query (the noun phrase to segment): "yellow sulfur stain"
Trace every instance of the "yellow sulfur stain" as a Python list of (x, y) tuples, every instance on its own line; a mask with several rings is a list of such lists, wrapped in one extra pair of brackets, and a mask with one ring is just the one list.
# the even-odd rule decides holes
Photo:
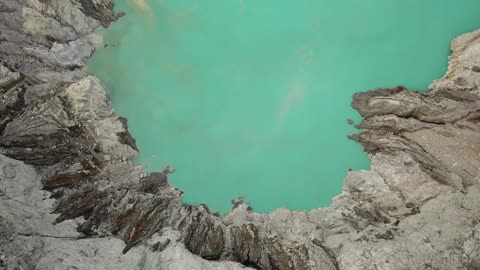
[(129, 3), (133, 4), (134, 6), (142, 11), (147, 13), (152, 14), (152, 11), (150, 7), (146, 2), (145, 0), (129, 0)]

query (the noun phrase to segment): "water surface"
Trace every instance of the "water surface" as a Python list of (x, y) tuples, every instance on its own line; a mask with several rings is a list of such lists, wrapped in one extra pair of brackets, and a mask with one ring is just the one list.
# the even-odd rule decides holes
[(118, 11), (124, 11), (128, 14), (103, 33), (107, 47), (98, 49), (89, 66), (91, 72), (103, 79), (111, 91), (113, 105), (117, 113), (128, 118), (131, 132), (136, 139), (141, 152), (136, 162), (145, 166), (148, 171), (159, 171), (168, 163), (178, 169), (169, 181), (185, 192), (184, 202), (199, 204), (204, 201), (215, 210), (226, 212), (231, 208), (230, 199), (243, 195), (256, 211), (266, 212), (279, 207), (303, 210), (329, 205), (332, 197), (340, 193), (343, 179), (349, 169), (367, 169), (370, 161), (359, 145), (347, 139), (345, 135), (357, 131), (347, 124), (347, 119), (359, 120), (358, 114), (350, 107), (352, 93), (379, 87), (402, 85), (424, 91), (432, 80), (441, 76), (446, 68), (450, 38), (480, 26), (480, 0), (447, 1), (443, 0), (285, 0), (226, 0), (220, 1), (180, 0), (116, 1)]

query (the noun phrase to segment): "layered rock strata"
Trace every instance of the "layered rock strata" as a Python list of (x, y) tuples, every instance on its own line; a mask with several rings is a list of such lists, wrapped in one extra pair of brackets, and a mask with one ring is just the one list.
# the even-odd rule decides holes
[(302, 212), (279, 209), (269, 214), (253, 213), (245, 204), (239, 204), (226, 217), (212, 213), (206, 205), (194, 206), (181, 203), (182, 192), (169, 185), (159, 174), (146, 175), (141, 167), (136, 167), (131, 163), (137, 152), (135, 141), (128, 132), (127, 121), (113, 113), (106, 89), (98, 78), (88, 75), (85, 69), (86, 61), (102, 40), (92, 32), (116, 19), (109, 0), (2, 0), (0, 7), (0, 269), (351, 269), (480, 269), (480, 87), (480, 30), (464, 35), (453, 40), (449, 69), (445, 76), (432, 84), (427, 94), (394, 87), (355, 94), (352, 104), (364, 117), (358, 127), (365, 131), (350, 137), (362, 144), (373, 161), (370, 171), (349, 171), (342, 191), (329, 207)]

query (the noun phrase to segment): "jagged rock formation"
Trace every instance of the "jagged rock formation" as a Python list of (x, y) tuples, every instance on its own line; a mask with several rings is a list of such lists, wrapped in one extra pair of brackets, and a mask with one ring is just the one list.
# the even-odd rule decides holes
[(114, 114), (108, 101), (106, 89), (98, 79), (87, 74), (83, 67), (102, 39), (92, 34), (95, 29), (116, 19), (109, 0), (2, 0), (0, 7), (0, 269), (106, 269), (282, 269), (480, 269), (480, 187), (479, 183), (480, 153), (480, 30), (470, 33), (453, 40), (449, 70), (444, 78), (433, 83), (427, 94), (396, 89), (380, 89), (355, 95), (352, 105), (365, 117), (359, 125), (365, 132), (351, 137), (363, 145), (372, 158), (372, 170), (349, 172), (342, 192), (329, 207), (301, 213), (280, 209), (268, 214), (253, 213), (242, 203), (224, 218), (212, 213), (207, 206), (183, 205), (180, 200), (182, 192), (159, 180), (159, 175), (146, 176), (141, 168), (133, 166), (131, 161), (136, 153), (135, 141), (128, 132), (126, 120)]

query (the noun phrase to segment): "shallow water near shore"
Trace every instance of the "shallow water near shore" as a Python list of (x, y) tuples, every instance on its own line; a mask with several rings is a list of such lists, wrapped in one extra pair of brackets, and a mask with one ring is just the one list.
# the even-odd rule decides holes
[(411, 89), (425, 91), (432, 80), (441, 77), (446, 70), (450, 39), (480, 26), (480, 2), (476, 0), (451, 1), (429, 0), (352, 0), (248, 1), (153, 0), (137, 1), (116, 1), (116, 11), (124, 11), (128, 14), (102, 33), (107, 47), (98, 48), (89, 65), (89, 70), (103, 80), (110, 90), (113, 106), (117, 113), (128, 118), (130, 131), (136, 139), (140, 152), (136, 162), (145, 166), (148, 171), (158, 171), (168, 164), (178, 169), (168, 180), (185, 192), (184, 202), (196, 204), (205, 202), (214, 210), (226, 213), (231, 207), (230, 199), (241, 196), (258, 212), (267, 212), (281, 206), (301, 211), (328, 205), (333, 197), (339, 193), (348, 169), (369, 169), (369, 159), (358, 144), (347, 139), (347, 135), (357, 131), (347, 123), (347, 118), (358, 122), (360, 117), (350, 106), (352, 94), (374, 88), (403, 85)]

